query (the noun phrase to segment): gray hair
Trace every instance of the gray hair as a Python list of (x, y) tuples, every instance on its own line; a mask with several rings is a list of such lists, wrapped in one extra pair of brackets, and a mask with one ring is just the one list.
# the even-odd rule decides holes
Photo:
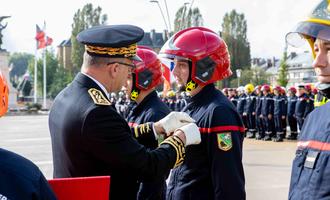
[(110, 58), (106, 57), (93, 56), (88, 54), (87, 52), (84, 53), (83, 62), (83, 67), (88, 68), (93, 66), (94, 67), (102, 66), (108, 64), (111, 60)]

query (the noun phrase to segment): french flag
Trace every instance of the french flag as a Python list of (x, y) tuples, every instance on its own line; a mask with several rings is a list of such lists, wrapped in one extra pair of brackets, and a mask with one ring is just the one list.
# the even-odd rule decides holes
[(168, 83), (172, 83), (175, 82), (175, 79), (172, 73), (171, 72), (174, 68), (174, 62), (172, 60), (168, 59), (161, 58), (160, 60), (161, 60), (163, 71), (163, 75), (166, 80)]

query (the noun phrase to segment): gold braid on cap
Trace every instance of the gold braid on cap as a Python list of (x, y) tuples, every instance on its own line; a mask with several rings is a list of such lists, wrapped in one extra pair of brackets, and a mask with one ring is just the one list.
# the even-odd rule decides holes
[(137, 44), (135, 43), (136, 44), (132, 44), (127, 47), (121, 47), (117, 48), (111, 47), (100, 47), (88, 45), (85, 45), (85, 50), (90, 53), (92, 53), (104, 55), (115, 56), (132, 57), (136, 55)]

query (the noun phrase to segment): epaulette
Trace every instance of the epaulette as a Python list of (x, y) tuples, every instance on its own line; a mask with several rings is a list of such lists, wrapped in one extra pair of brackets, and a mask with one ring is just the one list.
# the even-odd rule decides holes
[(102, 92), (94, 88), (92, 88), (88, 90), (88, 92), (96, 105), (111, 105), (111, 104), (108, 100), (103, 94)]

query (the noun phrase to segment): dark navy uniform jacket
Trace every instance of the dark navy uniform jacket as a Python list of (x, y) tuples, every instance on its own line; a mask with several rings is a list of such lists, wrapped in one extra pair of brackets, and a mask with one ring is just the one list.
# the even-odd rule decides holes
[(268, 96), (263, 96), (261, 99), (262, 102), (261, 113), (263, 116), (263, 117), (267, 117), (269, 114), (273, 115), (274, 113), (274, 99), (273, 99), (271, 94), (266, 95)]
[(305, 117), (311, 112), (313, 111), (314, 107), (314, 95), (310, 94), (306, 96), (308, 97), (308, 98), (305, 111)]
[(260, 117), (259, 116), (261, 115), (262, 101), (263, 96), (262, 95), (258, 95), (256, 98), (256, 109), (255, 113), (256, 111), (256, 116)]
[(292, 98), (291, 96), (287, 98), (288, 103), (287, 106), (287, 115), (289, 116), (293, 116), (295, 114), (295, 110), (297, 101), (297, 96), (293, 96)]
[(307, 102), (309, 101), (309, 97), (305, 94), (304, 94), (300, 96), (299, 96), (297, 100), (295, 111), (295, 116), (300, 118), (304, 118), (308, 115), (305, 114), (307, 114), (306, 110)]
[(25, 158), (14, 153), (0, 148), (0, 199), (17, 200), (51, 200), (56, 199), (47, 181), (37, 166), (30, 161)]
[(170, 181), (168, 185), (167, 196), (168, 200), (184, 200), (188, 199), (209, 200), (240, 200), (245, 199), (245, 181), (242, 163), (242, 148), (244, 128), (240, 117), (232, 103), (220, 91), (216, 90), (213, 84), (209, 84), (202, 89), (199, 93), (192, 97), (185, 110), (196, 122), (200, 129), (202, 141), (199, 145), (188, 146), (186, 149), (186, 157), (184, 163), (180, 166), (172, 170)]
[(246, 101), (247, 95), (245, 94), (243, 94), (239, 96), (237, 106), (237, 110), (239, 114), (243, 114), (246, 103)]
[[(127, 120), (130, 127), (132, 128), (140, 124), (143, 124), (147, 122), (156, 122), (163, 118), (172, 111), (163, 103), (157, 95), (156, 91), (154, 91), (149, 94), (138, 104), (135, 103), (135, 106), (133, 107), (128, 115)], [(146, 199), (150, 200), (154, 199), (156, 200), (160, 200), (165, 198), (166, 180), (165, 176), (159, 177), (151, 181), (143, 182), (138, 193), (138, 199)], [(154, 149), (158, 147), (158, 141), (153, 138), (147, 138), (144, 140), (140, 140), (139, 142), (149, 149)]]
[[(131, 128), (136, 126), (137, 125), (142, 124), (148, 122), (156, 122), (163, 118), (172, 111), (167, 107), (167, 105), (160, 100), (155, 91), (153, 91), (148, 95), (138, 104), (135, 103), (128, 115), (127, 120), (128, 124)], [(154, 149), (158, 147), (158, 141), (153, 138), (146, 138), (150, 140), (141, 140), (140, 143), (144, 145), (146, 147), (152, 149)]]
[(252, 112), (255, 112), (256, 104), (256, 95), (253, 93), (249, 95), (247, 95), (246, 99), (246, 103), (244, 108), (244, 112), (248, 114), (252, 114)]
[(238, 101), (238, 97), (236, 96), (232, 96), (229, 100), (234, 104), (235, 108), (237, 107)]
[[(175, 164), (177, 159), (178, 151), (172, 146), (166, 143), (161, 145), (155, 150), (149, 151), (132, 136), (132, 132), (125, 119), (120, 116), (107, 99), (105, 99), (106, 95), (98, 85), (91, 79), (80, 72), (70, 85), (62, 91), (56, 98), (51, 109), (49, 117), (49, 125), (52, 143), (54, 174), (54, 178), (69, 177), (78, 177), (107, 175), (111, 175), (110, 194), (110, 200), (123, 199), (136, 199), (136, 182), (140, 179), (149, 179), (166, 175)], [(148, 127), (148, 131), (140, 137), (137, 137), (138, 140), (147, 137), (155, 138), (152, 128)]]
[(309, 114), (304, 123), (298, 143), (298, 148), (296, 152), (296, 156), (293, 162), (289, 195), (289, 200), (323, 200), (330, 199), (330, 119), (330, 104), (325, 104), (324, 106), (317, 108)]
[(285, 99), (281, 96), (274, 96), (274, 115), (279, 116), (287, 115), (286, 114), (286, 106)]

